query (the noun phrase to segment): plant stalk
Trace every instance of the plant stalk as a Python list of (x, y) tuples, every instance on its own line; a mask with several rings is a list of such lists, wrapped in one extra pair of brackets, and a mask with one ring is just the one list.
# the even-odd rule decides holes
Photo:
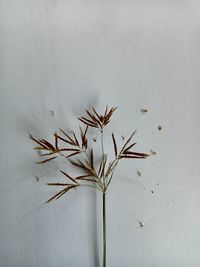
[(103, 192), (103, 267), (106, 267), (106, 192)]
[[(103, 186), (102, 190), (103, 196), (103, 257), (102, 266), (105, 267), (106, 267), (106, 192), (105, 175), (103, 178)], [(104, 132), (103, 133), (103, 128), (101, 128), (101, 144), (102, 156), (102, 160), (104, 160), (104, 140), (103, 136)]]
[(102, 159), (104, 159), (104, 140), (103, 133), (104, 135), (103, 129), (102, 127), (101, 132), (101, 147), (102, 155)]

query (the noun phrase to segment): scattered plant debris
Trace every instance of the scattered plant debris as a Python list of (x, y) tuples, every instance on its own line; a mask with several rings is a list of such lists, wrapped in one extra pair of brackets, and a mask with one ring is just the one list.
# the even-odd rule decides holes
[(39, 182), (40, 178), (36, 175), (35, 174), (35, 178), (37, 182)]
[(49, 110), (50, 115), (54, 117), (55, 115), (55, 111), (53, 110)]
[(144, 223), (140, 221), (138, 221), (139, 226), (142, 228), (144, 227)]
[(150, 151), (152, 155), (156, 155), (157, 154), (154, 150), (150, 150)]
[(144, 109), (142, 108), (139, 110), (143, 113), (147, 113), (148, 111), (148, 109)]

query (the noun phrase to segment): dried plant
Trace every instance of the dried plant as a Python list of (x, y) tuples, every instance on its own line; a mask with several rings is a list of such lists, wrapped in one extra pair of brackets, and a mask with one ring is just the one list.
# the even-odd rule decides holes
[[(116, 108), (116, 107), (109, 108), (107, 106), (102, 116), (93, 107), (91, 111), (85, 110), (87, 115), (77, 118), (85, 125), (84, 129), (79, 126), (80, 134), (79, 138), (74, 132), (70, 134), (60, 128), (60, 133), (54, 132), (54, 142), (52, 143), (44, 139), (35, 138), (30, 133), (30, 137), (37, 145), (34, 149), (41, 151), (40, 155), (43, 159), (36, 163), (41, 164), (49, 162), (59, 157), (65, 157), (72, 166), (80, 170), (80, 175), (73, 177), (61, 169), (60, 172), (68, 179), (68, 183), (62, 183), (56, 182), (47, 184), (50, 186), (62, 187), (64, 189), (61, 190), (45, 202), (48, 203), (54, 200), (58, 199), (71, 190), (81, 186), (82, 185), (89, 182), (100, 190), (103, 196), (103, 267), (106, 267), (106, 192), (112, 180), (114, 172), (119, 162), (124, 159), (146, 159), (149, 155), (145, 153), (132, 151), (136, 144), (136, 143), (132, 141), (133, 137), (136, 132), (136, 129), (125, 142), (123, 146), (119, 149), (114, 133), (112, 133), (112, 139), (114, 154), (114, 159), (110, 161), (104, 151), (104, 128), (109, 122)], [(88, 127), (98, 128), (101, 136), (101, 158), (97, 165), (94, 159), (93, 147), (88, 146)]]

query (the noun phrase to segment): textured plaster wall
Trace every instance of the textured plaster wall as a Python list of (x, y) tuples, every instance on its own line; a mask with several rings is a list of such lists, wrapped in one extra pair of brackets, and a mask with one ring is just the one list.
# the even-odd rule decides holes
[[(58, 201), (48, 205), (43, 204), (56, 190), (45, 185), (49, 181), (60, 181), (61, 177), (58, 170), (65, 167), (65, 163), (56, 161), (44, 166), (34, 164), (38, 159), (38, 155), (32, 150), (33, 144), (28, 138), (29, 131), (37, 136), (51, 139), (51, 134), (60, 127), (77, 131), (78, 127), (75, 117), (81, 114), (84, 108), (93, 105), (101, 112), (106, 104), (120, 106), (107, 130), (108, 134), (115, 130), (118, 142), (121, 142), (121, 135), (128, 136), (133, 129), (137, 128), (137, 151), (156, 151), (158, 155), (143, 161), (125, 161), (119, 166), (110, 189), (107, 200), (108, 242), (108, 267), (198, 267), (200, 260), (200, 148), (199, 144), (200, 128), (199, 110), (200, 56), (200, 2), (193, 0), (158, 0), (109, 1), (26, 0), (0, 0), (0, 187), (0, 267), (100, 267), (101, 255), (101, 195), (94, 190), (86, 188), (69, 193)], [(148, 113), (142, 114), (140, 108), (148, 108)], [(112, 152), (107, 138), (108, 152)], [(158, 130), (158, 125), (162, 125), (162, 131)], [(145, 226), (140, 228), (139, 221)], [(139, 169), (141, 176), (136, 175)]]

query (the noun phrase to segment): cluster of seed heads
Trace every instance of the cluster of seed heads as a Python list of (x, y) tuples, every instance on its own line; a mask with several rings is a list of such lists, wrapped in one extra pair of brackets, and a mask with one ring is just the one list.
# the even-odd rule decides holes
[(84, 124), (85, 128), (79, 127), (80, 133), (78, 137), (74, 132), (68, 133), (62, 129), (58, 132), (54, 132), (54, 141), (52, 143), (44, 139), (36, 138), (30, 134), (30, 138), (38, 145), (34, 149), (41, 151), (40, 155), (43, 159), (36, 163), (43, 164), (52, 161), (61, 156), (66, 158), (70, 164), (82, 172), (79, 176), (73, 177), (66, 172), (62, 170), (59, 171), (68, 179), (68, 183), (47, 183), (51, 186), (58, 186), (65, 187), (47, 201), (48, 202), (59, 198), (72, 189), (79, 187), (85, 182), (89, 182), (96, 186), (101, 191), (105, 193), (112, 179), (116, 167), (120, 160), (125, 159), (146, 159), (149, 155), (145, 153), (137, 152), (132, 150), (136, 143), (131, 141), (136, 131), (133, 132), (121, 148), (118, 147), (114, 133), (112, 133), (111, 139), (113, 144), (114, 154), (114, 159), (110, 161), (102, 148), (102, 157), (98, 163), (94, 162), (94, 157), (93, 148), (88, 145), (89, 143), (88, 129), (91, 127), (99, 130), (103, 138), (104, 129), (110, 121), (113, 114), (117, 107), (110, 108), (106, 107), (104, 114), (99, 114), (94, 107), (91, 111), (85, 110), (87, 115), (77, 118)]

